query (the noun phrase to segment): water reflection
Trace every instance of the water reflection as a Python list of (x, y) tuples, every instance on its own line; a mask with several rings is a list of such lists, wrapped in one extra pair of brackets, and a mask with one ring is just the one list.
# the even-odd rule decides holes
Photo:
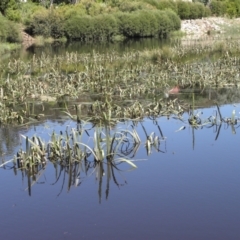
[(95, 51), (100, 53), (104, 53), (107, 51), (115, 51), (121, 53), (134, 50), (152, 49), (166, 45), (170, 44), (170, 40), (152, 39), (128, 39), (122, 42), (87, 42), (89, 43), (78, 41), (68, 42), (65, 44), (58, 44), (46, 45), (43, 47), (38, 47), (32, 46), (26, 50), (30, 55), (34, 54), (39, 57), (40, 55), (47, 52), (50, 56), (66, 54), (66, 52), (89, 53)]
[[(81, 187), (85, 180), (94, 176), (98, 184), (98, 197), (100, 203), (103, 197), (107, 200), (110, 193), (110, 183), (113, 182), (118, 188), (124, 186), (126, 182), (124, 175), (126, 171), (133, 170), (140, 160), (147, 159), (153, 154), (168, 154), (167, 143), (168, 139), (181, 134), (185, 135), (191, 132), (192, 142), (192, 149), (194, 150), (197, 144), (210, 136), (207, 132), (213, 133), (213, 138), (216, 142), (222, 134), (224, 136), (230, 131), (235, 136), (240, 125), (240, 118), (236, 112), (236, 106), (229, 105), (224, 107), (219, 107), (198, 109), (189, 113), (184, 113), (181, 118), (173, 116), (153, 119), (147, 118), (142, 121), (136, 121), (120, 123), (113, 126), (104, 126), (100, 127), (90, 123), (85, 126), (72, 121), (64, 122), (61, 127), (58, 122), (48, 122), (49, 128), (45, 129), (41, 125), (32, 127), (29, 129), (15, 131), (8, 129), (4, 136), (9, 136), (1, 143), (8, 148), (8, 157), (0, 166), (6, 170), (12, 170), (15, 176), (20, 174), (26, 190), (31, 197), (32, 189), (36, 185), (49, 184), (56, 187), (58, 192), (56, 195), (60, 196), (64, 190), (70, 191), (73, 187)], [(28, 143), (26, 136), (19, 147), (19, 133), (29, 137)], [(12, 162), (7, 162), (14, 151), (16, 155)], [(175, 126), (175, 130), (168, 135), (170, 126)], [(38, 151), (39, 147), (44, 152), (44, 156), (38, 155)], [(16, 141), (8, 141), (12, 137)], [(44, 143), (39, 144), (41, 138)], [(1, 128), (1, 131), (6, 131), (6, 129)], [(54, 133), (51, 129), (55, 129)], [(60, 134), (56, 134), (57, 130)], [(34, 134), (35, 138), (31, 138)]]
[(0, 126), (0, 156), (4, 157), (4, 155), (9, 155), (13, 154), (15, 148), (19, 145), (20, 141), (19, 135), (15, 128), (8, 126)]
[[(54, 131), (51, 135), (51, 139), (47, 143), (38, 136), (30, 138), (23, 136), (24, 140), (22, 146), (17, 152), (13, 159), (13, 166), (9, 165), (9, 161), (0, 165), (6, 169), (13, 169), (15, 176), (20, 172), (22, 176), (22, 181), (27, 178), (27, 189), (30, 197), (32, 194), (32, 187), (42, 181), (44, 173), (47, 167), (54, 168), (55, 174), (55, 181), (50, 185), (55, 185), (60, 183), (61, 187), (58, 197), (62, 192), (66, 184), (69, 192), (72, 186), (76, 187), (80, 186), (84, 178), (94, 175), (99, 184), (98, 193), (100, 202), (102, 197), (102, 179), (104, 175), (107, 180), (105, 192), (107, 200), (110, 189), (110, 180), (112, 180), (118, 188), (126, 183), (118, 180), (117, 173), (121, 175), (123, 171), (135, 169), (136, 165), (131, 161), (135, 156), (140, 144), (137, 133), (126, 129), (113, 129), (108, 126), (100, 127), (83, 127), (77, 124), (77, 129), (72, 128), (69, 132), (67, 127), (65, 134), (61, 130), (58, 136)], [(127, 168), (127, 163), (130, 168)]]
[[(27, 186), (24, 191), (28, 191), (28, 195), (31, 196), (34, 185), (45, 184), (49, 184), (53, 186), (57, 185), (56, 186), (58, 193), (56, 196), (59, 197), (66, 186), (69, 193), (72, 187), (80, 187), (86, 178), (90, 175), (95, 175), (95, 178), (98, 183), (98, 192), (99, 202), (100, 204), (102, 199), (103, 195), (107, 201), (110, 191), (110, 181), (112, 181), (118, 188), (123, 186), (128, 182), (125, 180), (119, 180), (117, 174), (121, 174), (122, 170), (120, 170), (118, 164), (115, 164), (110, 161), (104, 162), (91, 162), (86, 160), (84, 163), (85, 165), (85, 169), (82, 169), (82, 163), (77, 163), (66, 165), (57, 164), (57, 162), (49, 162), (46, 164), (41, 165), (39, 164), (33, 167), (31, 170), (18, 168), (15, 166), (9, 168), (13, 168), (14, 175), (21, 174), (23, 183), (26, 181)], [(54, 171), (55, 180), (52, 183), (45, 174), (45, 171), (47, 167)], [(106, 187), (103, 186), (103, 179), (106, 179)], [(3, 169), (9, 169), (6, 165)], [(48, 165), (51, 164), (51, 166)]]

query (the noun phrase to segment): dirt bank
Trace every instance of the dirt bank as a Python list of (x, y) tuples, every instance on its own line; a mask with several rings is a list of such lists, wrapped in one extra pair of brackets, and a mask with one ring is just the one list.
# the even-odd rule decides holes
[(35, 41), (35, 39), (28, 34), (22, 29), (21, 28), (22, 43), (22, 45), (26, 48), (30, 47)]
[(182, 21), (181, 30), (182, 31), (186, 33), (188, 38), (197, 39), (201, 38), (211, 33), (224, 34), (226, 27), (230, 27), (235, 25), (240, 24), (240, 18), (235, 19), (231, 19), (218, 17), (208, 17), (210, 18), (205, 18), (193, 20), (184, 20)]

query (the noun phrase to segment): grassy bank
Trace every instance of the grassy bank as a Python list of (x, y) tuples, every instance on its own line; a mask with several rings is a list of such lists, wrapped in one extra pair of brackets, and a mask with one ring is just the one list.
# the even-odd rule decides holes
[(158, 37), (163, 38), (168, 37), (170, 33), (180, 29), (180, 19), (189, 18), (199, 18), (210, 15), (209, 8), (200, 3), (187, 3), (188, 13), (182, 11), (186, 3), (179, 1), (159, 1), (161, 2), (147, 0), (125, 1), (127, 0), (109, 1), (102, 1), (84, 0), (77, 4), (62, 4), (50, 6), (43, 5), (30, 2), (9, 5), (2, 11), (7, 19), (20, 23), (25, 26), (27, 33), (33, 36), (41, 36), (45, 38), (62, 39), (62, 38), (82, 40), (83, 41), (95, 40), (102, 41), (128, 38), (151, 37)]
[(19, 48), (20, 48), (22, 39), (21, 40), (21, 35), (19, 30), (19, 26), (18, 24), (11, 21), (10, 21), (0, 14), (0, 53), (2, 56), (6, 53), (16, 49)]
[(4, 42), (6, 43), (0, 43), (0, 52), (1, 58), (7, 53), (20, 48), (21, 46), (21, 44), (12, 43), (8, 43)]

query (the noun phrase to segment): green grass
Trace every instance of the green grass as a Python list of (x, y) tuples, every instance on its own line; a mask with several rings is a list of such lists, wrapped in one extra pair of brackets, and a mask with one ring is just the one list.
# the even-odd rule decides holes
[(21, 44), (11, 43), (0, 42), (0, 54), (3, 55), (14, 50), (21, 48)]

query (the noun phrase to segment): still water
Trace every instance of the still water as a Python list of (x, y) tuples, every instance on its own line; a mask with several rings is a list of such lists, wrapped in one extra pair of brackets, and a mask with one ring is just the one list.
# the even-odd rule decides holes
[[(235, 240), (240, 239), (240, 193), (239, 189), (240, 175), (239, 145), (240, 135), (238, 124), (232, 128), (224, 123), (220, 128), (206, 126), (194, 130), (187, 121), (189, 115), (185, 114), (182, 121), (171, 118), (162, 117), (157, 119), (157, 123), (147, 118), (143, 123), (147, 133), (155, 132), (159, 135), (157, 124), (159, 125), (165, 138), (161, 140), (159, 152), (153, 148), (151, 154), (147, 155), (145, 147), (146, 136), (140, 123), (136, 128), (141, 140), (141, 144), (134, 158), (137, 169), (128, 171), (129, 167), (123, 167), (122, 172), (114, 168), (110, 179), (107, 178), (107, 168), (106, 163), (103, 167), (106, 174), (101, 179), (94, 169), (87, 173), (81, 172), (75, 185), (68, 187), (67, 174), (57, 172), (55, 167), (49, 162), (37, 177), (36, 182), (32, 185), (30, 195), (28, 179), (24, 172), (13, 170), (10, 163), (4, 168), (0, 168), (0, 193), (1, 199), (0, 210), (1, 214), (0, 223), (1, 227), (0, 239), (143, 239), (184, 240), (221, 239)], [(11, 158), (23, 144), (20, 133), (31, 137), (35, 134), (48, 141), (53, 128), (58, 132), (67, 128), (76, 128), (76, 123), (70, 120), (49, 120), (41, 124), (20, 129), (1, 129), (1, 147), (2, 159), (7, 160)], [(239, 117), (240, 104), (221, 106), (222, 117), (230, 117), (234, 108)], [(206, 119), (216, 113), (216, 106), (197, 110), (202, 112), (201, 118)], [(124, 128), (129, 127), (130, 123), (116, 125), (115, 128)], [(186, 126), (184, 130), (178, 131), (182, 126)]]
[(145, 39), (129, 39), (124, 41), (116, 42), (82, 42), (76, 41), (64, 43), (60, 43), (48, 44), (44, 46), (31, 46), (26, 49), (24, 48), (19, 51), (16, 51), (14, 55), (15, 58), (27, 59), (32, 57), (33, 53), (36, 56), (41, 56), (43, 53), (51, 56), (65, 54), (68, 52), (86, 53), (90, 53), (94, 51), (101, 54), (110, 51), (114, 51), (120, 53), (131, 51), (137, 51), (150, 50), (172, 44), (176, 44), (179, 40), (167, 40), (161, 39), (147, 38)]

